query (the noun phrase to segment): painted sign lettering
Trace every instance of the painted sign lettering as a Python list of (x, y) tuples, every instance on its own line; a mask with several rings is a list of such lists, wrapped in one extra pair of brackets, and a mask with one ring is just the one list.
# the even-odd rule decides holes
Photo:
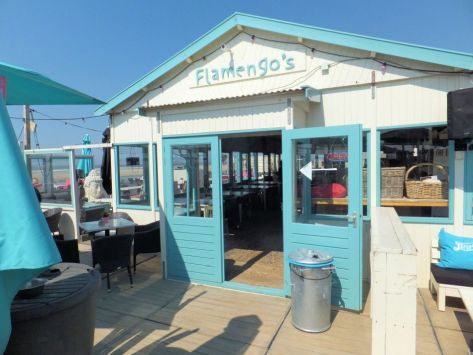
[(240, 80), (263, 77), (270, 75), (287, 73), (293, 71), (295, 67), (295, 59), (292, 57), (288, 57), (285, 53), (281, 53), (279, 57), (265, 57), (255, 63), (243, 65), (236, 65), (232, 64), (226, 67), (212, 68), (200, 68), (195, 70), (195, 82), (196, 86), (206, 86), (229, 81)]

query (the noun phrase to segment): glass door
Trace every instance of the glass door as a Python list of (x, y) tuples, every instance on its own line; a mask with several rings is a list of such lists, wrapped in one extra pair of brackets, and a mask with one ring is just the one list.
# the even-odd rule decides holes
[(165, 213), (167, 222), (166, 235), (166, 247), (167, 277), (173, 279), (207, 282), (222, 282), (221, 242), (220, 191), (220, 172), (218, 138), (214, 137), (198, 137), (194, 138), (186, 138), (164, 139), (164, 145), (165, 163), (164, 167), (165, 175)]
[[(362, 189), (361, 182), (362, 171), (361, 158), (361, 126), (357, 125), (335, 127), (299, 129), (284, 132), (283, 139), (283, 179), (284, 183), (283, 192), (284, 226), (285, 244), (284, 248), (286, 255), (298, 248), (305, 248), (321, 250), (335, 257), (336, 272), (333, 276), (332, 304), (356, 310), (361, 310), (362, 277), (361, 240), (362, 233), (361, 200)], [(285, 265), (286, 288), (289, 278), (289, 266)]]

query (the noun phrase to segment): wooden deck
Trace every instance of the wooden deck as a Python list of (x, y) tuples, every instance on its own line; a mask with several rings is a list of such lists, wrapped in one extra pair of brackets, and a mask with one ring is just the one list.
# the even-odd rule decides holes
[[(147, 256), (140, 257), (133, 289), (129, 285), (126, 272), (118, 272), (112, 275), (112, 292), (108, 293), (104, 281), (97, 299), (95, 343), (94, 354), (186, 354), (190, 353), (215, 354), (371, 354), (371, 320), (369, 316), (369, 296), (364, 311), (360, 314), (344, 311), (333, 311), (333, 325), (327, 332), (319, 334), (305, 333), (294, 328), (291, 323), (290, 300), (281, 298), (245, 293), (218, 288), (162, 280), (159, 256)], [(427, 290), (421, 289), (418, 295), (417, 320), (417, 354), (466, 354), (468, 342), (473, 338), (473, 325), (461, 303), (447, 303), (447, 312), (438, 312), (435, 307), (435, 300)], [(90, 263), (90, 249), (87, 244), (81, 244), (81, 258), (84, 263)]]

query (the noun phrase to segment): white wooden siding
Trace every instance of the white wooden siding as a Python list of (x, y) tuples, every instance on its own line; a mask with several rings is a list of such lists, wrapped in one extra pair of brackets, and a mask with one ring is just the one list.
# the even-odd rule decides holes
[[(226, 45), (235, 52), (241, 51), (250, 64), (266, 53), (269, 46), (277, 53), (296, 51), (306, 53), (306, 71), (198, 88), (193, 87), (195, 79), (194, 72), (202, 63), (193, 64), (161, 89), (159, 80), (149, 87), (159, 88), (148, 93), (129, 113), (114, 115), (112, 121), (112, 143), (155, 142), (158, 146), (158, 174), (160, 203), (164, 206), (162, 147), (162, 135), (178, 135), (283, 128), (287, 129), (360, 123), (365, 128), (372, 128), (371, 151), (371, 206), (376, 205), (376, 163), (378, 156), (376, 149), (376, 128), (398, 125), (438, 122), (446, 122), (447, 116), (446, 92), (473, 86), (472, 77), (460, 75), (435, 75), (395, 68), (388, 66), (386, 73), (382, 74), (380, 64), (369, 59), (357, 60), (336, 64), (340, 57), (319, 52), (311, 53), (299, 45), (285, 45), (261, 41), (250, 43), (243, 33)], [(433, 224), (404, 224), (417, 248), (418, 286), (427, 287), (429, 271), (430, 243), (443, 225)], [(447, 230), (473, 236), (473, 226), (463, 226), (463, 158), (459, 157), (455, 166), (455, 208), (454, 225), (445, 226)], [(295, 95), (292, 90), (298, 90), (306, 84), (322, 91), (322, 103), (306, 103), (308, 111), (298, 103), (287, 106), (287, 99)], [(306, 42), (308, 46), (352, 56), (367, 57), (368, 53), (362, 51), (313, 42)], [(400, 58), (377, 56), (377, 59), (396, 62), (407, 66), (425, 69), (452, 70), (441, 66), (417, 62)], [(149, 117), (138, 116), (136, 107), (142, 105), (160, 110), (160, 121), (149, 111)], [(225, 63), (230, 54), (219, 50), (207, 58), (208, 62)], [(147, 211), (132, 211), (133, 216), (140, 220), (153, 220), (160, 214), (154, 210), (153, 218)], [(154, 197), (154, 180), (150, 175), (152, 208), (155, 209)], [(294, 40), (272, 34), (255, 32), (275, 39)], [(373, 70), (376, 80), (373, 99), (371, 83)], [(327, 73), (316, 68), (324, 64), (331, 65)], [(182, 103), (190, 103), (184, 108), (178, 105)], [(115, 166), (112, 158), (112, 172)], [(275, 93), (271, 98), (267, 93)]]
[(251, 105), (246, 102), (237, 105), (233, 104), (225, 106), (221, 105), (207, 105), (198, 109), (175, 111), (169, 110), (161, 112), (162, 126), (162, 133), (164, 136), (202, 133), (223, 132), (247, 130), (256, 130), (276, 128), (284, 128), (288, 125), (287, 112), (287, 102), (286, 98), (271, 102), (253, 102)]

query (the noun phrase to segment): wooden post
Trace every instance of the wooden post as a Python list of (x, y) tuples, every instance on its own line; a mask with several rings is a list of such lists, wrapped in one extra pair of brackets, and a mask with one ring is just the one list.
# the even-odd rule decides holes
[(24, 150), (32, 149), (31, 148), (31, 142), (30, 121), (30, 106), (28, 105), (24, 105), (23, 109), (24, 113), (24, 133), (23, 146)]
[[(30, 120), (30, 106), (28, 105), (24, 105), (23, 109), (24, 115), (24, 127), (23, 150), (25, 151), (31, 149), (31, 134), (30, 127), (31, 129)], [(31, 168), (31, 163), (30, 159), (26, 159), (26, 164), (27, 170), (31, 177), (32, 173)]]

